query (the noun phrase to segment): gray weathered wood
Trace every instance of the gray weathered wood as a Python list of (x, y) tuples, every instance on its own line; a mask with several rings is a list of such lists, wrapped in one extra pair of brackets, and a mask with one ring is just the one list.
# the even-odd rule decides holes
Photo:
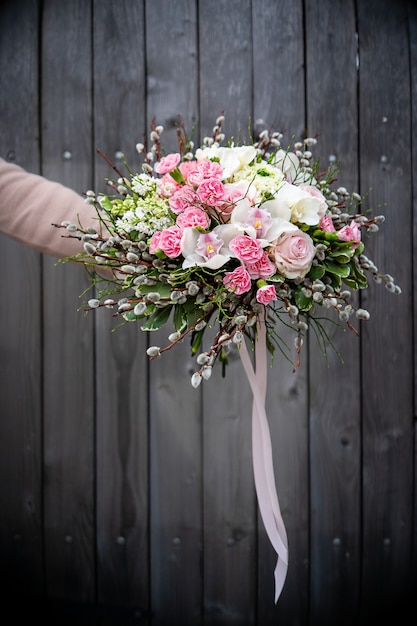
[(407, 592), (411, 576), (413, 484), (413, 347), (410, 341), (413, 317), (412, 312), (411, 257), (402, 252), (411, 249), (412, 226), (410, 138), (412, 134), (410, 117), (409, 54), (404, 43), (407, 39), (406, 7), (404, 3), (378, 2), (373, 1), (358, 3), (358, 19), (360, 74), (359, 92), (360, 112), (360, 173), (362, 193), (370, 189), (369, 206), (386, 203), (381, 210), (388, 220), (380, 229), (379, 236), (370, 243), (375, 262), (382, 272), (390, 268), (402, 290), (401, 298), (394, 297), (383, 288), (370, 288), (362, 299), (363, 306), (372, 312), (372, 323), (364, 325), (362, 332), (363, 438), (362, 462), (363, 482), (363, 556), (362, 591), (364, 613), (398, 607), (400, 595)]
[[(54, 259), (45, 258), (43, 265), (44, 287), (43, 293), (44, 357), (43, 377), (44, 393), (43, 437), (44, 449), (44, 525), (47, 591), (50, 598), (68, 602), (93, 602), (95, 598), (96, 572), (95, 567), (94, 434), (94, 353), (93, 318), (87, 319), (78, 310), (79, 296), (87, 284), (85, 273), (80, 266), (62, 265), (56, 268)], [(79, 1), (62, 4), (43, 2), (42, 43), (41, 59), (42, 63), (42, 173), (80, 191), (91, 185), (92, 174), (91, 159), (91, 10), (89, 4)]]
[[(200, 392), (192, 388), (190, 382), (193, 364), (189, 352), (189, 343), (186, 339), (183, 344), (149, 365), (150, 377), (149, 397), (150, 409), (150, 481), (151, 565), (151, 600), (153, 605), (155, 625), (170, 623), (174, 611), (177, 622), (198, 623), (201, 614), (202, 588), (201, 572), (202, 508), (201, 482), (202, 478)], [(161, 139), (167, 152), (177, 150), (176, 130), (181, 115), (188, 130), (197, 118), (197, 5), (183, 0), (173, 3), (151, 0), (146, 3), (146, 47), (148, 92), (147, 102), (148, 134), (152, 117), (165, 128)], [(150, 344), (164, 346), (168, 343), (167, 336), (171, 331), (166, 327), (149, 337)]]
[[(1, 598), (4, 607), (9, 603), (19, 607), (21, 596), (38, 597), (44, 593), (43, 558), (42, 478), (42, 383), (41, 258), (38, 253), (1, 235), (0, 264), (2, 272), (2, 302), (0, 306), (0, 361), (1, 403), (0, 438), (1, 444), (0, 467), (0, 497), (2, 516), (0, 539), (1, 569)], [(36, 2), (23, 2), (24, 11), (16, 12), (12, 2), (3, 3), (0, 13), (0, 153), (2, 157), (37, 172), (39, 168), (39, 143), (37, 133), (37, 118), (39, 111), (37, 82), (39, 74), (38, 59), (33, 53), (39, 42), (39, 8)], [(18, 55), (15, 49), (15, 41), (21, 41)]]
[[(146, 338), (137, 325), (123, 324), (121, 319), (112, 317), (106, 309), (95, 316), (97, 408), (96, 419), (96, 464), (98, 587), (98, 603), (129, 609), (128, 615), (145, 617), (149, 609), (149, 561), (148, 432), (148, 378), (146, 350)], [(95, 1), (93, 5), (94, 95), (94, 149), (101, 149), (119, 169), (125, 169), (119, 154), (123, 153), (131, 169), (139, 168), (139, 156), (135, 148), (145, 126), (145, 79), (144, 2), (118, 5)], [(95, 190), (111, 192), (103, 183), (106, 178), (117, 178), (116, 174), (98, 153), (95, 157)]]
[[(98, 147), (122, 168), (121, 151), (133, 169), (141, 167), (135, 144), (148, 135), (151, 117), (164, 126), (163, 142), (168, 152), (177, 149), (176, 128), (181, 115), (196, 144), (211, 131), (217, 116), (224, 108), (226, 136), (246, 139), (259, 120), (284, 134), (283, 145), (304, 133), (318, 134), (317, 153), (326, 167), (330, 154), (341, 159), (340, 184), (369, 195), (365, 206), (380, 206), (387, 220), (367, 243), (381, 271), (391, 271), (403, 291), (396, 297), (377, 284), (353, 300), (371, 311), (371, 320), (360, 325), (360, 337), (328, 327), (344, 364), (330, 350), (328, 363), (321, 357), (312, 331), (303, 349), (301, 366), (296, 373), (278, 351), (269, 373), (267, 404), (278, 494), (289, 539), (289, 572), (278, 606), (273, 603), (274, 552), (259, 516), (253, 482), (251, 448), (251, 395), (238, 354), (233, 354), (224, 380), (219, 369), (196, 391), (189, 382), (196, 365), (187, 340), (150, 363), (145, 351), (149, 343), (165, 346), (169, 329), (145, 335), (136, 324), (124, 325), (106, 309), (84, 316), (79, 295), (89, 283), (82, 267), (59, 264), (1, 235), (2, 301), (0, 308), (0, 501), (0, 536), (2, 597), (29, 607), (31, 618), (42, 601), (55, 605), (49, 623), (115, 626), (123, 622), (204, 626), (217, 624), (312, 626), (364, 624), (393, 608), (396, 618), (416, 586), (415, 433), (414, 243), (416, 88), (416, 7), (411, 0), (292, 1), (288, 0), (203, 1), (118, 0), (9, 1), (0, 4), (0, 155), (80, 191), (106, 189), (104, 179), (115, 174), (96, 152)], [(282, 337), (292, 346), (293, 333), (282, 328)]]
[[(416, 128), (417, 122), (417, 4), (408, 4), (408, 21), (410, 49), (411, 93), (412, 102), (411, 115), (412, 129)], [(413, 554), (413, 561), (412, 580), (414, 581), (411, 592), (411, 597), (413, 597), (416, 591), (417, 582), (417, 551), (414, 547)], [(414, 486), (417, 479), (417, 465), (416, 461), (417, 457), (416, 420), (416, 409), (414, 409)], [(415, 270), (417, 255), (417, 248), (415, 238), (413, 236), (413, 257), (414, 261), (413, 268), (413, 293), (416, 293), (417, 281), (417, 274)], [(417, 196), (414, 192), (413, 197), (413, 232), (415, 234), (417, 214)], [(414, 344), (414, 359), (417, 352), (416, 317), (414, 316), (413, 328)], [(417, 145), (414, 140), (412, 143), (412, 161), (415, 165), (417, 161)], [(417, 518), (414, 514), (413, 546), (416, 546), (417, 540)], [(417, 389), (417, 374), (414, 367), (414, 407), (416, 407)], [(414, 166), (412, 173), (412, 179), (413, 189), (416, 189), (417, 181), (417, 172)], [(414, 487), (414, 511), (417, 511), (417, 491)]]
[[(203, 390), (204, 502), (204, 610), (205, 624), (226, 624), (233, 620), (239, 623), (253, 624), (256, 618), (254, 607), (250, 600), (256, 588), (256, 515), (251, 454), (251, 398), (249, 386), (237, 353), (233, 350), (225, 379), (221, 379), (221, 367), (217, 367)], [(203, 135), (211, 135), (217, 117), (224, 108), (225, 116), (224, 129), (228, 136), (247, 138), (252, 108), (253, 77), (251, 47), (251, 2), (211, 2), (200, 3), (199, 13), (200, 23), (199, 37), (200, 49), (200, 115)], [(213, 34), (221, 23), (221, 35), (213, 46)], [(232, 17), (228, 21), (221, 18), (227, 13)]]
[[(309, 558), (308, 525), (309, 508), (308, 503), (308, 361), (307, 345), (303, 347), (302, 366), (294, 374), (292, 364), (277, 350), (269, 373), (267, 410), (270, 426), (277, 490), (284, 521), (286, 525), (289, 548), (289, 567), (287, 580), (277, 607), (269, 601), (273, 592), (273, 574), (276, 558), (260, 519), (259, 524), (259, 535), (258, 624), (280, 622), (290, 624), (302, 623), (306, 619), (308, 608), (308, 570), (306, 566)], [(262, 120), (265, 125), (283, 133), (282, 146), (287, 147), (292, 141), (294, 132), (299, 139), (303, 135), (305, 115), (303, 28), (302, 2), (282, 1), (273, 3), (263, 0), (253, 3), (254, 97), (254, 122)], [(294, 333), (282, 325), (277, 329), (286, 346), (285, 353), (294, 361), (296, 356), (294, 348)]]
[[(328, 323), (325, 327), (344, 362), (330, 348), (328, 357), (324, 359), (311, 327), (309, 344), (310, 352), (310, 441), (311, 571), (310, 579), (311, 597), (311, 621), (322, 624), (351, 624), (355, 622), (360, 590), (361, 553), (360, 526), (360, 429), (361, 421), (360, 374), (358, 368), (360, 343), (358, 337), (344, 324), (344, 335), (339, 328)], [(340, 185), (353, 192), (358, 190), (357, 40), (355, 30), (355, 8), (353, 2), (330, 2), (324, 1), (318, 11), (315, 2), (307, 2), (305, 21), (306, 31), (307, 135), (317, 136), (318, 143), (312, 152), (321, 156), (321, 167), (325, 168), (334, 157), (341, 162), (337, 178)], [(332, 311), (329, 316), (335, 324), (342, 325)]]

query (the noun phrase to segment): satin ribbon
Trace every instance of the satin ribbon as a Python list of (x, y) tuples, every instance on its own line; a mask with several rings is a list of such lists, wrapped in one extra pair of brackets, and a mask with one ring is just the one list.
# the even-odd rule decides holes
[(267, 381), (267, 357), (265, 320), (263, 317), (258, 323), (258, 333), (255, 345), (255, 361), (256, 371), (254, 370), (245, 342), (241, 343), (240, 352), (241, 360), (247, 376), (253, 395), (252, 420), (252, 450), (254, 477), (259, 509), (268, 537), (278, 556), (277, 563), (274, 571), (275, 583), (275, 603), (277, 603), (285, 582), (288, 566), (288, 544), (286, 531), (280, 509), (275, 483), (270, 432), (265, 408)]

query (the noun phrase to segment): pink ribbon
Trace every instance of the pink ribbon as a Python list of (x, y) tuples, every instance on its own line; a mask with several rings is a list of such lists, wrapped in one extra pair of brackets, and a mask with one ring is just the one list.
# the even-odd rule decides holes
[(261, 319), (258, 324), (258, 334), (255, 346), (255, 354), (256, 372), (252, 365), (245, 342), (243, 340), (240, 349), (241, 360), (253, 393), (252, 424), (252, 447), (253, 465), (255, 485), (260, 513), (269, 539), (278, 556), (277, 562), (274, 573), (275, 581), (275, 603), (277, 603), (285, 582), (288, 568), (288, 544), (286, 531), (282, 517), (278, 500), (275, 483), (270, 432), (265, 408), (267, 379), (267, 357), (265, 320)]

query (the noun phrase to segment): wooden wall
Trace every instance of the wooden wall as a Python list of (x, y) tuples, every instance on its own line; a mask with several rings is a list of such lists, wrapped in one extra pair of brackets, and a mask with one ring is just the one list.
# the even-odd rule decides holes
[(189, 385), (194, 366), (186, 344), (149, 364), (145, 353), (148, 337), (133, 324), (111, 332), (115, 322), (103, 311), (86, 317), (76, 309), (88, 279), (80, 266), (63, 265), (1, 235), (0, 372), (0, 562), (3, 613), (28, 617), (42, 613), (51, 623), (114, 626), (124, 624), (203, 626), (222, 625), (348, 626), (401, 611), (416, 591), (415, 355), (415, 221), (417, 178), (417, 7), (413, 1), (396, 0), (2, 0), (0, 14), (0, 156), (80, 191), (101, 186), (110, 169), (96, 153), (97, 146), (116, 160), (120, 150), (135, 164), (135, 143), (141, 140), (153, 115), (165, 128), (165, 146), (174, 147), (177, 115), (201, 137), (211, 131), (216, 116), (225, 109), (227, 135), (245, 134), (249, 117), (291, 134), (317, 134), (323, 164), (333, 155), (342, 160), (340, 179), (345, 186), (369, 194), (369, 207), (380, 205), (387, 221), (370, 244), (376, 264), (394, 275), (403, 292), (397, 298), (375, 284), (361, 297), (372, 316), (358, 337), (337, 332), (333, 337), (344, 358), (343, 365), (332, 353), (326, 363), (312, 338), (296, 375), (279, 356), (269, 373), (268, 406), (278, 493), (289, 538), (290, 565), (286, 586), (276, 607), (273, 601), (274, 554), (257, 513), (251, 462), (250, 393), (239, 358), (233, 358), (225, 381), (217, 373), (196, 391)]

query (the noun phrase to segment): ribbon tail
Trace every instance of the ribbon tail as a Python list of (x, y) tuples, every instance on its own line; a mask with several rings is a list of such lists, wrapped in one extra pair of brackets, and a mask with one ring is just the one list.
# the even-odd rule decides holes
[(275, 484), (270, 433), (265, 409), (266, 387), (267, 374), (266, 367), (267, 360), (265, 338), (266, 331), (265, 324), (261, 322), (255, 350), (256, 360), (256, 374), (253, 368), (245, 343), (241, 344), (240, 353), (243, 366), (253, 393), (252, 426), (252, 438), (253, 464), (255, 484), (260, 513), (269, 539), (278, 556), (276, 567), (274, 572), (275, 582), (275, 602), (277, 602), (283, 588), (287, 573), (288, 565), (288, 545), (287, 536), (279, 505)]

